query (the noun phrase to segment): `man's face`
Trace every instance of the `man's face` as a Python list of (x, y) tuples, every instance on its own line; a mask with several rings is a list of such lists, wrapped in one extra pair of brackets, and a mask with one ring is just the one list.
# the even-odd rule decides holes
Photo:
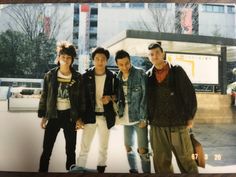
[(120, 71), (124, 74), (128, 74), (131, 67), (130, 59), (127, 57), (120, 59), (117, 60), (117, 65)]
[(97, 53), (94, 57), (94, 61), (93, 61), (95, 68), (101, 70), (105, 69), (107, 63), (107, 59), (105, 55), (101, 53)]
[(164, 52), (162, 52), (160, 48), (155, 48), (150, 50), (149, 51), (149, 58), (151, 62), (153, 65), (157, 65), (163, 62), (164, 58)]
[(70, 66), (72, 63), (72, 57), (69, 55), (65, 54), (61, 54), (59, 57), (59, 62), (61, 67), (62, 66), (65, 67), (63, 66), (69, 67), (70, 67)]

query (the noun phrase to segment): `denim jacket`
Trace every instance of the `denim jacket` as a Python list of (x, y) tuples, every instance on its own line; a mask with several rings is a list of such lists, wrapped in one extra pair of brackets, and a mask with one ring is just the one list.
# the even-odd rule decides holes
[[(146, 84), (146, 80), (147, 78), (145, 72), (141, 69), (140, 69), (133, 66), (130, 69), (130, 71), (128, 79), (128, 83), (127, 100), (129, 109), (129, 118), (130, 122), (133, 122), (142, 120), (146, 120), (147, 116), (147, 103)], [(117, 93), (117, 97), (118, 111), (119, 117), (122, 117), (124, 113), (125, 103), (125, 98), (124, 96), (123, 89), (122, 72), (119, 72), (117, 76), (119, 80), (118, 88)]]

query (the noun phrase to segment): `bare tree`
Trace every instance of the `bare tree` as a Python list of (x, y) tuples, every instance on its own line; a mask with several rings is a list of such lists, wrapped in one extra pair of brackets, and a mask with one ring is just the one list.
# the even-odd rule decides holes
[[(182, 23), (181, 25), (181, 20), (185, 18), (186, 12), (190, 12), (190, 15), (192, 15), (192, 28), (193, 34), (197, 34), (198, 32), (198, 6), (196, 3), (192, 3), (190, 2), (191, 3), (181, 4), (177, 4), (157, 3), (150, 3), (148, 8), (149, 18), (151, 18), (151, 20), (147, 21), (148, 20), (142, 18), (140, 21), (145, 30), (151, 31), (162, 32), (179, 33), (183, 33), (183, 29), (184, 27)], [(168, 8), (167, 6), (170, 5), (175, 5), (175, 11), (173, 11), (173, 8)]]
[[(9, 16), (11, 20), (8, 24), (10, 28), (10, 29), (14, 29), (16, 31), (21, 31), (26, 34), (28, 35), (28, 36), (31, 40), (37, 37), (40, 33), (44, 33), (45, 34), (50, 38), (55, 38), (59, 31), (63, 22), (65, 22), (69, 17), (65, 15), (61, 17), (58, 17), (58, 13), (59, 9), (56, 4), (55, 6), (54, 4), (53, 8), (50, 8), (50, 13), (44, 4), (12, 4), (14, 5), (10, 5), (6, 8), (6, 12)], [(67, 38), (69, 37), (68, 35)]]
[(170, 27), (174, 25), (170, 24), (172, 23), (171, 17), (167, 8), (157, 8), (151, 7), (147, 10), (149, 10), (149, 15), (151, 18), (153, 23), (152, 25), (145, 20), (143, 18), (142, 21), (146, 29), (146, 30), (150, 31), (163, 32), (174, 32), (174, 28), (172, 28)]
[[(16, 51), (14, 60), (22, 66), (21, 71), (26, 75), (30, 77), (41, 78), (45, 70), (49, 69), (49, 64), (53, 62), (55, 58), (55, 39), (61, 29), (61, 27), (66, 20), (70, 16), (59, 12), (60, 8), (56, 5), (51, 6), (42, 4), (14, 4), (7, 6), (4, 10), (4, 12), (9, 18), (4, 19), (7, 23), (11, 32), (10, 35), (15, 34), (15, 32), (19, 32), (23, 37), (17, 45), (13, 46), (9, 42), (9, 48), (17, 46), (22, 48)], [(68, 33), (64, 37), (65, 41), (71, 34)], [(14, 35), (14, 39), (19, 39), (20, 35), (18, 36)]]

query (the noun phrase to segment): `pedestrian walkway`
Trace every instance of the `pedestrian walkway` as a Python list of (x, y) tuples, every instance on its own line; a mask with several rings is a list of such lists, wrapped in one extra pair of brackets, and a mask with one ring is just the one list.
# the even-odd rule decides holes
[[(40, 127), (40, 120), (37, 116), (37, 112), (7, 112), (7, 101), (0, 101), (0, 155), (0, 171), (21, 171), (36, 172), (38, 169), (40, 155), (42, 151), (43, 133), (44, 132)], [(206, 161), (206, 169), (199, 168), (199, 173), (236, 173), (236, 124), (195, 124), (193, 130), (197, 139), (201, 142), (208, 157)], [(126, 156), (126, 153), (123, 141), (123, 126), (117, 126), (112, 128), (110, 137), (108, 153), (108, 159), (106, 171), (108, 173), (128, 173), (129, 168)], [(65, 169), (65, 143), (62, 131), (61, 130), (57, 138), (51, 159), (49, 171), (52, 172), (67, 172)], [(91, 169), (95, 169), (98, 155), (98, 138), (96, 135), (94, 141), (92, 144), (87, 167)], [(80, 145), (82, 130), (79, 129), (77, 139), (77, 156), (80, 150)], [(173, 159), (174, 172), (179, 174), (179, 171), (174, 156)], [(140, 162), (139, 164), (139, 171), (141, 172)], [(152, 174), (154, 170), (152, 166)]]
[[(236, 165), (236, 124), (196, 124), (194, 128), (195, 136), (202, 144), (203, 145), (206, 156), (206, 163), (215, 167), (223, 166)], [(235, 167), (235, 171), (236, 173), (236, 169)]]

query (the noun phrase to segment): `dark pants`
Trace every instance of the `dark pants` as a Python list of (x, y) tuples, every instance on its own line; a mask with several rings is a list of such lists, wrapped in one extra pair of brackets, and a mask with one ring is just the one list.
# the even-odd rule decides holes
[(75, 163), (76, 153), (75, 155), (76, 145), (76, 139), (77, 133), (75, 130), (75, 122), (70, 120), (70, 112), (71, 111), (68, 110), (64, 111), (58, 111), (58, 118), (56, 119), (49, 119), (48, 123), (45, 130), (43, 145), (43, 152), (41, 156), (40, 161), (39, 172), (48, 172), (49, 161), (57, 135), (61, 128), (63, 128), (65, 140), (66, 142), (66, 153), (67, 157), (66, 164), (66, 169), (69, 170), (70, 166)]

